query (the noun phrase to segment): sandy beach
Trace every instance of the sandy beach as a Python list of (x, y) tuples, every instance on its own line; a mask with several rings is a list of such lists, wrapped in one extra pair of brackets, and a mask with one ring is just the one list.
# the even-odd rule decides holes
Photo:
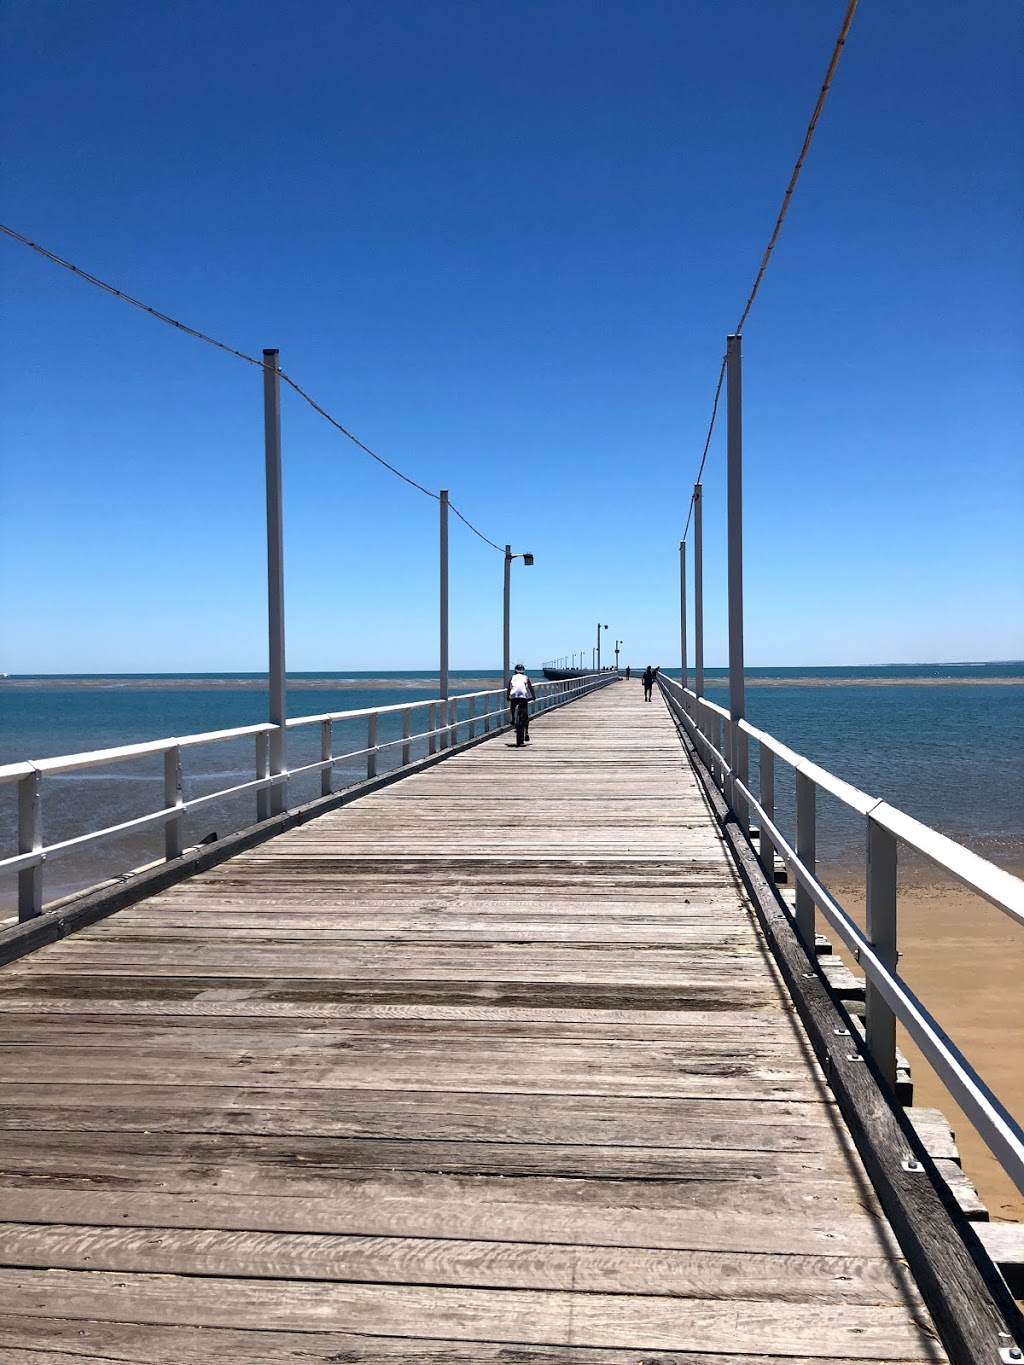
[[(900, 973), (1009, 1111), (1020, 1119), (1024, 1108), (1024, 928), (978, 896), (950, 881), (931, 879), (900, 886), (898, 902)], [(942, 1109), (955, 1133), (964, 1169), (975, 1185), (993, 1220), (1024, 1221), (1024, 1199), (932, 1072), (917, 1048), (900, 1028), (898, 1044), (911, 1062), (915, 1105)], [(863, 887), (850, 885), (839, 892), (842, 905), (863, 922)], [(859, 969), (831, 933), (836, 948), (854, 971)], [(819, 929), (828, 934), (828, 926), (819, 921)]]

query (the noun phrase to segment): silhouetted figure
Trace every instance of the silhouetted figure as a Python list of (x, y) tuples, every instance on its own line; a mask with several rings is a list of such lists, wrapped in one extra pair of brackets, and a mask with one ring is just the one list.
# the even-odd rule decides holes
[(627, 666), (625, 670), (625, 678), (627, 681), (630, 680), (631, 675), (631, 671), (630, 666)]
[(654, 681), (654, 673), (648, 664), (642, 677), (642, 682), (644, 693), (644, 700), (650, 703)]

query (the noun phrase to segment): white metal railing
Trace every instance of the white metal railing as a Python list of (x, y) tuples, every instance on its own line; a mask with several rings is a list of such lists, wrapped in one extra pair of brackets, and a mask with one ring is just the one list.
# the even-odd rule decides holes
[[(897, 840), (902, 841), (1019, 923), (1024, 924), (1024, 882), (885, 802), (846, 783), (744, 720), (734, 723), (729, 711), (660, 674), (661, 691), (701, 756), (737, 820), (746, 829), (750, 813), (755, 813), (759, 822), (758, 858), (770, 883), (774, 884), (774, 857), (777, 852), (797, 882), (793, 925), (811, 956), (814, 952), (815, 914), (817, 910), (856, 957), (865, 975), (865, 1046), (882, 1074), (893, 1085), (896, 1072), (896, 1019), (903, 1026), (1019, 1190), (1024, 1194), (1024, 1132), (897, 972)], [(863, 932), (819, 879), (816, 869), (816, 793), (820, 788), (866, 820), (866, 928)], [(795, 848), (776, 823), (774, 765), (777, 757), (794, 770), (796, 790)], [(757, 795), (736, 774), (747, 766), (738, 749), (753, 740), (759, 748), (759, 789)], [(852, 1038), (847, 1061), (862, 1060)]]
[[(23, 921), (41, 914), (43, 907), (43, 868), (49, 858), (127, 832), (163, 825), (165, 837), (164, 860), (178, 859), (184, 851), (184, 822), (186, 815), (211, 803), (251, 792), (256, 796), (256, 820), (265, 820), (271, 813), (270, 791), (280, 789), (286, 810), (289, 779), (320, 772), (322, 797), (332, 794), (333, 769), (341, 763), (365, 757), (367, 779), (377, 776), (379, 755), (400, 749), (398, 767), (409, 765), (417, 742), (430, 755), (459, 743), (460, 730), (465, 741), (509, 725), (509, 710), (504, 690), (497, 689), (454, 696), (287, 719), (284, 730), (320, 726), (320, 759), (278, 772), (271, 771), (271, 736), (279, 727), (265, 723), (0, 766), (0, 784), (18, 784), (18, 853), (0, 860), (0, 875), (18, 874), (19, 919)], [(43, 832), (43, 779), (156, 755), (164, 755), (163, 806), (157, 810), (46, 845)], [(188, 748), (254, 737), (255, 741), (255, 775), (252, 780), (185, 799), (181, 755)], [(554, 709), (616, 679), (606, 674), (591, 675), (535, 685), (537, 699), (530, 703), (531, 714)], [(367, 720), (366, 745), (337, 755), (333, 751), (333, 728), (336, 723)], [(394, 740), (378, 742), (378, 718), (401, 713), (403, 734)], [(413, 712), (426, 712), (426, 729), (412, 733)]]

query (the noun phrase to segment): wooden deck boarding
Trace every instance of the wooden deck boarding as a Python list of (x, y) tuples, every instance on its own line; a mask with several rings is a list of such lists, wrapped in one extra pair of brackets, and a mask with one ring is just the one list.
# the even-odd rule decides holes
[(0, 1338), (8, 1365), (108, 1359), (143, 1362), (530, 1362), (534, 1365), (751, 1365), (755, 1362), (934, 1361), (946, 1359), (813, 1059), (664, 707), (623, 683), (535, 721), (531, 745), (517, 752), (505, 734), (304, 826), (0, 971), (2, 1066)]

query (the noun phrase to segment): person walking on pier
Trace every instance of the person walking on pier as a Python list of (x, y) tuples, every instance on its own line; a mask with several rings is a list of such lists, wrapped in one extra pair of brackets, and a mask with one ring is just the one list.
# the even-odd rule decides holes
[(625, 678), (627, 681), (630, 680), (631, 674), (631, 669), (628, 665), (625, 670)]
[(644, 699), (647, 703), (651, 701), (652, 692), (654, 680), (654, 675), (651, 667), (649, 664), (646, 668), (642, 677), (642, 682), (644, 693)]
[(507, 698), (510, 705), (511, 719), (515, 725), (517, 708), (522, 708), (524, 716), (524, 742), (529, 742), (529, 717), (528, 702), (535, 699), (535, 688), (522, 663), (517, 663), (507, 689)]

